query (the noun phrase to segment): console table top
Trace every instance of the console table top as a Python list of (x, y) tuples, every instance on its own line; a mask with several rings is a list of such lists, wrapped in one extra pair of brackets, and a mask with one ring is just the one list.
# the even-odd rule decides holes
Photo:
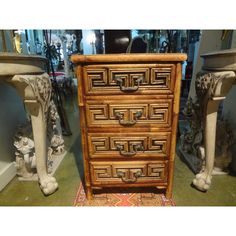
[(213, 52), (202, 54), (201, 57), (205, 58), (210, 57), (227, 56), (227, 55), (229, 56), (236, 55), (236, 49), (228, 49), (224, 50), (214, 51)]
[(24, 54), (14, 53), (4, 52), (0, 52), (0, 61), (9, 59), (14, 60), (22, 60), (26, 59), (37, 60), (41, 60), (46, 61), (47, 59), (45, 57), (37, 55)]
[(0, 53), (0, 77), (11, 76), (17, 74), (35, 74), (44, 72), (47, 60), (46, 58), (41, 56), (35, 55), (28, 55), (13, 53)]
[(203, 67), (202, 65), (203, 70), (222, 71), (236, 71), (236, 49), (229, 49), (225, 50), (215, 51), (209, 53), (203, 54), (201, 56), (203, 59)]

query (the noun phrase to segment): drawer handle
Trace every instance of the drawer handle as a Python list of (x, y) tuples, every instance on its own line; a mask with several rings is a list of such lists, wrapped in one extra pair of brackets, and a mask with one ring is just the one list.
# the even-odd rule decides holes
[(132, 178), (127, 178), (125, 177), (125, 173), (120, 171), (118, 171), (117, 174), (118, 177), (121, 178), (122, 181), (126, 183), (132, 183), (136, 182), (139, 177), (141, 177), (142, 173), (141, 171), (136, 171), (138, 172), (134, 173), (134, 177), (131, 179)]
[(120, 86), (120, 90), (124, 92), (133, 92), (138, 90), (140, 85), (140, 82), (141, 84), (144, 78), (145, 77), (141, 76), (136, 80), (137, 85), (136, 85), (132, 87), (127, 87), (123, 86), (123, 81), (121, 77), (123, 76), (116, 76), (114, 79), (119, 86)]
[(123, 151), (123, 146), (121, 145), (117, 145), (116, 147), (117, 149), (120, 153), (120, 155), (127, 156), (132, 156), (138, 153), (136, 152), (139, 151), (144, 151), (144, 150), (143, 146), (139, 144), (140, 145), (134, 145), (133, 149), (135, 150), (128, 152), (124, 150)]
[(136, 123), (139, 117), (140, 118), (142, 115), (142, 111), (137, 111), (134, 115), (134, 120), (127, 120), (129, 121), (122, 120), (123, 115), (119, 112), (117, 112), (115, 113), (115, 117), (119, 119), (119, 122), (121, 125), (128, 126), (136, 124)]

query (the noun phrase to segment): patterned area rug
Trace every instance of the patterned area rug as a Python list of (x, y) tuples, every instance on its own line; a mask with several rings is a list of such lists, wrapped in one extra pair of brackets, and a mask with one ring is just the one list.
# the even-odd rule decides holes
[(175, 202), (171, 199), (170, 200), (166, 199), (164, 194), (148, 193), (99, 193), (95, 194), (93, 200), (87, 200), (86, 197), (84, 189), (82, 184), (80, 184), (79, 189), (77, 193), (76, 198), (74, 202), (74, 206), (175, 206)]

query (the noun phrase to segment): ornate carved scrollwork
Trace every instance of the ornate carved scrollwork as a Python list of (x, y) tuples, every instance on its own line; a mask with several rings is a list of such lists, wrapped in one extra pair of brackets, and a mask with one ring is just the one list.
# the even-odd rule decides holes
[(19, 89), (19, 91), (22, 95), (24, 98), (24, 102), (27, 107), (30, 111), (30, 114), (34, 115), (33, 114), (37, 115), (38, 111), (38, 110), (34, 101), (36, 101), (40, 106), (44, 115), (43, 117), (43, 121), (46, 122), (47, 120), (47, 114), (51, 97), (51, 93), (52, 89), (51, 82), (48, 75), (45, 73), (41, 75), (15, 75), (12, 80), (15, 83), (19, 83), (21, 88), (24, 85), (21, 84), (25, 83), (26, 89), (24, 92), (22, 89)]
[[(35, 147), (31, 123), (27, 123), (26, 125), (22, 125), (18, 127), (17, 131), (14, 138), (14, 145), (16, 149), (15, 155), (16, 159), (17, 174), (20, 179), (37, 179), (36, 174), (37, 176), (36, 162)], [(64, 147), (64, 142), (61, 129), (60, 123), (60, 119), (55, 105), (52, 100), (48, 109), (49, 113), (47, 123), (48, 123), (47, 134), (48, 139), (49, 143), (47, 159), (47, 167), (48, 173), (51, 173), (53, 164), (57, 155), (63, 154), (65, 150)]]
[(198, 101), (193, 101), (191, 97), (187, 102), (185, 107), (183, 111), (183, 113), (185, 116), (189, 125), (190, 126), (185, 126), (182, 135), (180, 136), (181, 146), (181, 151), (187, 155), (189, 159), (188, 161), (191, 161), (190, 165), (194, 172), (196, 172), (200, 171), (201, 167), (203, 161), (200, 155), (200, 148), (203, 144), (203, 136), (202, 119), (200, 107)]
[[(223, 82), (228, 81), (229, 84), (232, 84), (235, 76), (234, 72), (231, 71), (227, 72), (228, 71), (222, 72), (208, 72), (202, 71), (197, 74), (195, 84), (196, 93), (199, 101), (201, 101), (206, 95), (208, 99), (214, 97), (221, 96), (221, 100), (225, 98), (226, 92), (230, 88), (224, 88), (223, 90)], [(227, 84), (226, 82), (225, 85)]]
[(64, 145), (64, 140), (62, 135), (62, 131), (60, 123), (60, 118), (55, 104), (52, 99), (49, 107), (48, 122), (47, 120), (48, 125), (47, 134), (48, 137), (50, 142), (50, 147), (52, 150), (52, 154), (57, 155), (59, 155), (65, 152)]
[(210, 95), (211, 93), (212, 95), (212, 91), (214, 87), (214, 86), (217, 82), (217, 77), (212, 73), (207, 73), (199, 72), (196, 77), (195, 83), (195, 87), (198, 98), (200, 98), (206, 94), (208, 91)]
[[(56, 191), (58, 185), (55, 178), (49, 175), (48, 167), (47, 164), (48, 160), (47, 156), (51, 156), (50, 154), (54, 153), (58, 153), (64, 150), (64, 142), (59, 131), (55, 128), (57, 121), (57, 116), (52, 105), (50, 106), (51, 94), (51, 82), (49, 76), (45, 73), (41, 75), (14, 75), (10, 82), (15, 86), (20, 94), (23, 98), (27, 109), (30, 115), (31, 119), (33, 134), (34, 145), (37, 175), (39, 180), (40, 186), (45, 195), (49, 195)], [(50, 118), (51, 130), (56, 131), (50, 139), (52, 147), (49, 153), (47, 153), (47, 124), (48, 118)], [(15, 144), (18, 149), (18, 158), (22, 153), (24, 157), (20, 159), (26, 161), (27, 157), (23, 154), (23, 147), (20, 147), (21, 140), (19, 138)], [(32, 171), (28, 169), (25, 171), (17, 173), (23, 173), (28, 174), (26, 172), (30, 173)], [(26, 144), (25, 146), (30, 152), (31, 148), (28, 141), (28, 147)], [(49, 113), (49, 107), (53, 108)], [(23, 136), (23, 144), (26, 139)]]

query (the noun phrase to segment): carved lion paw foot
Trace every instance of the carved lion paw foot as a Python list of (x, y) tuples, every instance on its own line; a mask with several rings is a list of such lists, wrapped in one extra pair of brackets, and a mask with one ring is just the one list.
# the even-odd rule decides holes
[(48, 176), (42, 180), (40, 180), (40, 186), (42, 190), (45, 195), (49, 195), (53, 193), (57, 190), (58, 186), (58, 183), (57, 183), (55, 178), (51, 176)]
[(194, 180), (193, 181), (193, 185), (198, 189), (201, 191), (205, 191), (204, 192), (208, 190), (210, 188), (211, 182), (211, 176), (208, 175), (205, 172), (197, 174)]

